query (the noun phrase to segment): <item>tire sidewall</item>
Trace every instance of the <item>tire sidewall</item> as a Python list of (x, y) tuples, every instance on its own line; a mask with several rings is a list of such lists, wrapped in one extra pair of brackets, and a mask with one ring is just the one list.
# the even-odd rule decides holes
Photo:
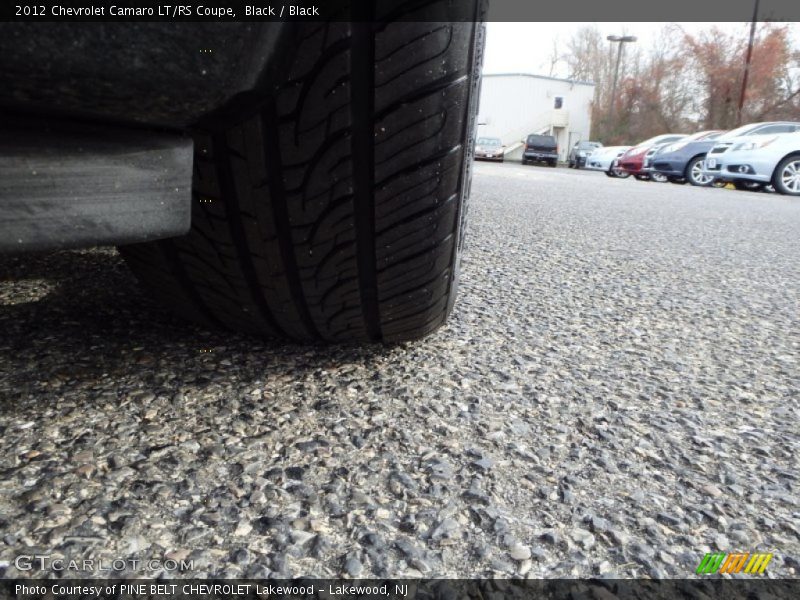
[(800, 160), (800, 155), (793, 155), (787, 157), (780, 161), (780, 162), (776, 168), (772, 178), (772, 184), (776, 191), (781, 194), (796, 197), (800, 197), (800, 193), (790, 191), (784, 186), (781, 175), (787, 164), (794, 161)]

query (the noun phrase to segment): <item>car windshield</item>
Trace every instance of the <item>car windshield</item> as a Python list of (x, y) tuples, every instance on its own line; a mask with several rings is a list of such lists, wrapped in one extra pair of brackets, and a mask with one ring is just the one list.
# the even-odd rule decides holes
[(500, 139), (496, 138), (483, 137), (477, 139), (476, 144), (480, 146), (498, 146), (502, 145)]
[(579, 148), (582, 149), (591, 149), (600, 147), (603, 145), (598, 142), (584, 141), (586, 142), (579, 142)]
[(750, 123), (752, 124), (745, 125), (735, 129), (728, 132), (724, 135), (724, 139), (727, 139), (752, 134), (755, 130), (772, 125), (780, 125), (783, 123)]
[(696, 133), (689, 136), (682, 141), (686, 142), (700, 140), (708, 141), (716, 139), (725, 132), (719, 131), (702, 131)]
[(654, 145), (658, 143), (665, 143), (671, 141), (677, 140), (680, 136), (672, 136), (661, 135), (648, 139), (636, 145), (641, 148), (641, 147), (650, 146)]
[(527, 139), (527, 144), (530, 145), (540, 144), (551, 145), (555, 145), (555, 139), (553, 136), (543, 135), (529, 135)]

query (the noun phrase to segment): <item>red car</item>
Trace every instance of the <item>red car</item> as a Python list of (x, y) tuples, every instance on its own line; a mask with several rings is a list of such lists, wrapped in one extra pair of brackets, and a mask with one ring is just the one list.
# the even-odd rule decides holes
[(649, 151), (661, 145), (678, 141), (686, 137), (686, 135), (680, 134), (663, 134), (649, 139), (638, 144), (630, 149), (618, 159), (619, 168), (633, 175), (636, 179), (645, 180), (650, 178), (649, 170), (649, 165), (645, 163), (646, 156)]

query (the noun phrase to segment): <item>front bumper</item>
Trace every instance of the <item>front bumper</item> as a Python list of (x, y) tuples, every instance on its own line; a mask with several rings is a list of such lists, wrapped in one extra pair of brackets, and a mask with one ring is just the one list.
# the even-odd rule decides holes
[(474, 158), (477, 160), (488, 160), (501, 161), (504, 159), (504, 155), (502, 151), (493, 152), (479, 151), (474, 152)]
[[(745, 180), (770, 184), (775, 167), (774, 161), (765, 156), (763, 152), (757, 151), (745, 151), (739, 152), (729, 151), (718, 157), (707, 157), (704, 163), (703, 174), (726, 181)], [(710, 167), (710, 160), (712, 164), (716, 163), (714, 167)]]
[(558, 153), (550, 153), (538, 151), (523, 151), (523, 158), (527, 160), (538, 161), (558, 161)]
[(614, 159), (593, 159), (590, 155), (587, 159), (585, 166), (586, 170), (593, 170), (608, 171), (611, 169)]
[(633, 175), (643, 175), (648, 173), (649, 169), (645, 169), (643, 160), (632, 160), (629, 159), (625, 160), (621, 160), (619, 164), (620, 168), (625, 171)]
[(655, 171), (667, 176), (676, 177), (683, 177), (686, 169), (687, 161), (681, 158), (663, 157), (656, 157), (652, 164), (651, 170)]

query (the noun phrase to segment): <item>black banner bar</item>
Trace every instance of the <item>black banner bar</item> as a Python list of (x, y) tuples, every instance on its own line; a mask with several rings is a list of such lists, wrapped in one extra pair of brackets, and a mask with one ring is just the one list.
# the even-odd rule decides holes
[[(400, 20), (431, 21), (472, 21), (474, 17), (467, 4), (455, 0), (135, 0), (42, 0), (27, 2), (20, 0), (6, 0), (0, 4), (0, 21), (52, 22), (119, 21), (141, 22), (145, 21), (297, 21), (301, 20), (330, 21), (349, 20), (353, 2), (371, 1), (376, 5), (375, 15), (389, 15)], [(752, 19), (755, 0), (671, 0), (663, 2), (648, 0), (574, 0), (570, 2), (521, 0), (486, 0), (485, 19), (489, 21), (524, 22), (648, 22), (744, 22)], [(789, 0), (760, 0), (759, 21), (800, 22), (800, 2)]]
[(795, 599), (800, 597), (800, 580), (777, 580), (756, 576), (738, 579), (712, 578), (656, 580), (406, 580), (332, 580), (310, 579), (280, 580), (126, 580), (120, 579), (0, 580), (0, 592), (4, 599), (29, 600), (252, 600), (265, 598), (347, 600), (365, 599), (408, 600), (454, 600), (469, 599), (518, 600), (550, 599), (593, 600), (672, 600), (677, 599), (772, 600)]

